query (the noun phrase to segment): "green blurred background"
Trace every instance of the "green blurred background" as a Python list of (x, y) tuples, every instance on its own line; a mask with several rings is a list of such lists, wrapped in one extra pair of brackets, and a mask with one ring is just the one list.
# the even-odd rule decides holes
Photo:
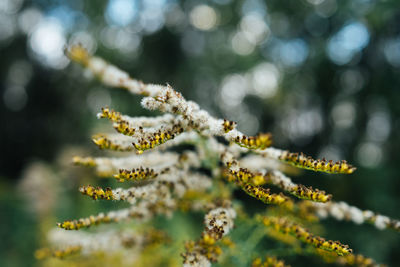
[[(344, 200), (350, 204), (400, 219), (399, 140), (400, 123), (400, 2), (396, 0), (379, 1), (367, 0), (340, 1), (336, 0), (269, 1), (253, 0), (173, 1), (167, 0), (120, 0), (98, 1), (68, 0), (0, 0), (0, 141), (0, 266), (28, 266), (36, 264), (32, 252), (42, 244), (47, 226), (66, 218), (86, 215), (106, 207), (83, 201), (76, 189), (91, 172), (78, 173), (69, 167), (71, 154), (100, 154), (90, 141), (90, 135), (103, 127), (94, 115), (106, 105), (131, 115), (149, 115), (139, 105), (140, 98), (104, 86), (88, 78), (79, 66), (70, 63), (63, 53), (63, 48), (70, 43), (79, 43), (145, 82), (169, 84), (212, 114), (238, 122), (238, 129), (249, 135), (262, 131), (273, 132), (275, 146), (335, 160), (345, 159), (358, 167), (357, 173), (349, 176), (334, 176), (304, 172), (296, 180), (332, 193), (336, 201)], [(395, 232), (378, 230), (371, 226), (357, 226), (350, 223), (326, 220), (327, 237), (349, 244), (354, 250), (391, 266), (400, 266), (400, 238)]]

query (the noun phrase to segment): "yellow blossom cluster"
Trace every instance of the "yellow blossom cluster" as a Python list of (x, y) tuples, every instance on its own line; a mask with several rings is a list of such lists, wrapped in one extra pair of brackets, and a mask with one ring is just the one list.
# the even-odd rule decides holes
[(141, 168), (135, 168), (131, 170), (121, 169), (120, 168), (119, 173), (114, 175), (114, 179), (115, 178), (120, 182), (124, 182), (125, 180), (138, 181), (148, 179), (156, 178), (158, 174), (154, 171), (154, 169), (139, 167)]
[(332, 196), (333, 195), (328, 194), (327, 195), (325, 191), (321, 191), (317, 189), (314, 190), (312, 187), (307, 187), (303, 185), (299, 184), (300, 185), (295, 185), (290, 192), (291, 193), (296, 196), (302, 199), (315, 201), (318, 202), (327, 202), (331, 200)]
[(229, 170), (229, 173), (234, 176), (234, 180), (235, 180), (241, 184), (248, 183), (250, 183), (256, 186), (262, 185), (266, 183), (266, 181), (264, 175), (260, 173), (255, 173), (257, 174), (252, 173), (252, 172), (245, 168), (239, 168), (239, 170), (237, 171), (233, 170)]
[(112, 200), (113, 198), (114, 200), (113, 193), (110, 187), (108, 187), (105, 189), (104, 189), (100, 187), (94, 187), (90, 185), (86, 186), (83, 186), (79, 188), (79, 191), (84, 195), (86, 195), (91, 197), (95, 200), (100, 199)]
[[(122, 117), (121, 113), (108, 108), (109, 107), (106, 107), (101, 109), (101, 113), (99, 113), (98, 117), (102, 118), (106, 118), (110, 120), (115, 123), (114, 126), (115, 130), (120, 133), (128, 136), (132, 136), (136, 133), (136, 128), (131, 127), (127, 121), (122, 119)], [(141, 130), (141, 126), (140, 129), (138, 130)]]
[[(233, 226), (233, 219), (236, 215), (235, 212), (228, 208), (217, 208), (212, 210), (206, 215), (205, 222), (205, 228), (202, 234), (200, 239), (196, 242), (192, 241), (186, 242), (185, 247), (186, 252), (182, 254), (184, 259), (184, 263), (193, 264), (198, 264), (200, 267), (211, 262), (216, 262), (220, 254), (222, 254), (222, 248), (216, 243), (219, 241), (228, 233)], [(232, 243), (228, 241), (229, 242), (224, 242), (228, 245), (232, 245)]]
[(224, 119), (223, 124), (223, 128), (225, 133), (227, 133), (234, 129), (236, 127), (237, 123), (235, 122)]
[(134, 150), (134, 147), (132, 146), (122, 146), (121, 144), (117, 143), (110, 139), (106, 136), (101, 134), (97, 134), (92, 137), (93, 142), (101, 149), (107, 149), (119, 151), (130, 151)]
[(243, 135), (241, 138), (237, 136), (234, 142), (240, 146), (250, 149), (261, 149), (261, 150), (271, 146), (272, 142), (272, 135), (269, 133), (259, 133), (258, 135), (254, 136), (247, 136)]
[(138, 142), (133, 144), (136, 149), (138, 154), (141, 154), (145, 150), (151, 149), (162, 144), (163, 144), (169, 140), (173, 139), (178, 135), (183, 132), (183, 128), (178, 125), (174, 125), (171, 130), (161, 131), (161, 130), (155, 133), (154, 133), (149, 137), (145, 139), (143, 138)]
[(334, 163), (332, 160), (328, 161), (324, 158), (322, 160), (318, 159), (316, 160), (309, 156), (308, 157), (302, 153), (291, 153), (286, 151), (280, 156), (280, 160), (281, 160), (292, 165), (296, 167), (329, 173), (337, 173), (350, 174), (354, 172), (356, 168), (349, 164), (344, 160)]
[(287, 197), (282, 194), (283, 193), (277, 194), (271, 194), (269, 188), (265, 188), (258, 186), (256, 186), (250, 183), (248, 183), (243, 186), (243, 190), (248, 194), (253, 197), (267, 204), (273, 204), (280, 205), (284, 204), (286, 206), (291, 207), (293, 206), (293, 202)]
[(263, 217), (262, 221), (264, 225), (272, 228), (283, 233), (293, 235), (301, 241), (323, 250), (335, 252), (339, 256), (346, 255), (353, 252), (347, 245), (343, 245), (338, 241), (325, 240), (323, 237), (315, 236), (306, 229), (298, 224), (291, 222), (285, 218), (269, 217)]
[(85, 228), (89, 227), (93, 225), (96, 225), (100, 223), (107, 223), (111, 221), (111, 220), (108, 216), (103, 213), (99, 213), (101, 214), (94, 216), (92, 215), (86, 218), (82, 218), (77, 220), (68, 220), (61, 223), (58, 223), (57, 226), (66, 230), (78, 230), (81, 228)]

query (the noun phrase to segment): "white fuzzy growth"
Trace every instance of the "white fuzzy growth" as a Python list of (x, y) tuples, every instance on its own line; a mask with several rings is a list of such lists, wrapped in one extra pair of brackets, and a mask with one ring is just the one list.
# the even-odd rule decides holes
[(131, 117), (126, 115), (122, 115), (121, 118), (123, 121), (128, 122), (129, 126), (134, 128), (143, 127), (152, 127), (169, 124), (173, 124), (176, 120), (176, 117), (170, 114), (164, 114), (164, 115), (153, 117)]
[(150, 184), (145, 186), (139, 187), (132, 187), (128, 189), (119, 188), (115, 189), (112, 190), (114, 200), (118, 200), (116, 201), (122, 200), (126, 201), (132, 205), (136, 203), (137, 199), (145, 199), (146, 201), (153, 202), (153, 203), (157, 200), (153, 198), (158, 195), (157, 194), (157, 186), (153, 184)]
[(297, 186), (297, 184), (293, 183), (291, 179), (283, 174), (282, 172), (278, 171), (273, 171), (271, 176), (270, 177), (273, 184), (279, 186), (283, 189), (287, 191), (291, 191), (293, 188)]
[(212, 181), (207, 176), (199, 174), (194, 173), (188, 174), (190, 175), (184, 176), (184, 181), (186, 185), (189, 190), (204, 191), (212, 187)]
[(389, 218), (385, 216), (380, 215), (376, 215), (375, 224), (376, 228), (377, 228), (381, 230), (385, 229), (390, 222), (390, 218)]
[(189, 131), (191, 132), (185, 132), (179, 135), (165, 143), (157, 147), (159, 149), (163, 150), (179, 145), (187, 143), (193, 143), (197, 140), (199, 139), (199, 135), (195, 132), (193, 131)]
[(354, 206), (351, 206), (344, 202), (330, 202), (328, 203), (313, 203), (316, 210), (316, 214), (321, 218), (325, 218), (328, 214), (338, 220), (348, 220), (352, 221), (357, 224), (361, 224), (367, 221), (374, 223), (375, 227), (381, 230), (387, 228), (391, 223), (395, 229), (398, 229), (398, 226), (400, 226), (400, 222), (396, 220), (390, 219), (388, 216), (378, 215), (369, 210), (363, 211), (358, 208)]
[(355, 207), (351, 206), (349, 212), (351, 215), (351, 219), (354, 223), (358, 224), (362, 224), (364, 221), (363, 212), (359, 209)]
[(186, 260), (183, 264), (183, 267), (211, 267), (211, 262), (204, 256), (198, 253), (194, 253), (189, 255), (188, 255)]
[(133, 79), (125, 72), (99, 58), (94, 57), (89, 60), (88, 68), (106, 84), (115, 87), (122, 87), (134, 94), (148, 95), (141, 100), (142, 106), (146, 109), (183, 115), (187, 124), (191, 123), (197, 127), (195, 128), (204, 135), (212, 135), (223, 136), (229, 141), (235, 141), (235, 138), (244, 136), (245, 135), (236, 130), (225, 133), (223, 126), (223, 120), (215, 118), (208, 113), (200, 108), (196, 102), (188, 101), (177, 92), (169, 85), (144, 84), (140, 81)]
[(256, 172), (261, 169), (273, 170), (277, 170), (284, 171), (287, 165), (281, 163), (273, 159), (265, 157), (263, 157), (259, 155), (249, 155), (240, 160), (240, 164), (241, 166), (250, 170), (254, 172)]
[(270, 148), (266, 148), (265, 150), (258, 152), (264, 156), (278, 160), (279, 160), (281, 156), (282, 156), (284, 152), (283, 150), (271, 147)]
[(150, 96), (153, 97), (160, 95), (160, 94), (163, 90), (165, 87), (165, 86), (153, 84), (146, 84), (148, 85), (144, 85), (146, 93)]
[(178, 161), (179, 157), (178, 153), (168, 152), (161, 153), (157, 151), (153, 151), (150, 153), (146, 153), (140, 156), (136, 155), (132, 155), (128, 157), (114, 158), (93, 158), (98, 172), (113, 173), (117, 173), (119, 169), (130, 169), (142, 167), (147, 167), (152, 168), (156, 171), (161, 170), (167, 167), (175, 165)]
[(152, 97), (145, 97), (141, 100), (141, 104), (143, 108), (150, 110), (154, 110), (161, 109), (160, 106), (161, 108), (162, 103), (158, 101)]
[(131, 79), (129, 76), (128, 79), (123, 80), (123, 87), (127, 89), (130, 93), (135, 94), (140, 94), (143, 90), (144, 84), (141, 82), (137, 80)]
[(95, 136), (95, 138), (100, 137), (104, 137), (111, 141), (114, 144), (118, 145), (123, 149), (128, 149), (131, 147), (133, 147), (132, 142), (134, 142), (136, 140), (131, 137), (119, 134), (103, 134), (100, 136)]
[(54, 246), (62, 249), (63, 248), (71, 246), (81, 246), (81, 253), (84, 255), (90, 255), (90, 254), (102, 251), (110, 253), (123, 251), (124, 246), (124, 242), (129, 240), (134, 247), (130, 247), (130, 253), (134, 249), (139, 249), (143, 247), (146, 238), (144, 236), (129, 230), (117, 231), (112, 230), (99, 233), (90, 233), (82, 231), (77, 231), (75, 232), (62, 230), (62, 229), (57, 228), (51, 230), (48, 235), (49, 242)]
[(368, 210), (364, 211), (363, 212), (363, 217), (367, 220), (368, 220), (372, 219), (375, 215), (372, 211)]
[(224, 208), (217, 208), (212, 210), (207, 214), (206, 214), (204, 222), (205, 226), (210, 230), (214, 228), (215, 227), (222, 227), (224, 231), (223, 235), (227, 235), (233, 227), (234, 225), (234, 220), (236, 217), (236, 212), (231, 208), (228, 209)]
[(122, 87), (123, 84), (125, 80), (129, 79), (129, 75), (125, 72), (112, 65), (108, 65), (104, 70), (101, 77), (102, 80), (106, 85), (114, 87)]
[(94, 57), (90, 59), (88, 63), (88, 68), (92, 71), (94, 75), (99, 76), (101, 75), (104, 70), (107, 66), (107, 64), (103, 59), (95, 57)]
[[(210, 134), (213, 135), (220, 136), (224, 134), (224, 129), (223, 125), (224, 121), (220, 119), (216, 119), (212, 118), (209, 121), (208, 125), (209, 125)], [(204, 117), (203, 120), (204, 122)]]

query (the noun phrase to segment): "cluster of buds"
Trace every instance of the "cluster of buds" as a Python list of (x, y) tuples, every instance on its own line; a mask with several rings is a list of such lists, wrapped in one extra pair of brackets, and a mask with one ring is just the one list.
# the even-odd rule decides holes
[(243, 135), (242, 137), (237, 136), (235, 139), (235, 143), (236, 143), (240, 146), (250, 149), (260, 149), (262, 150), (272, 145), (272, 135), (269, 133), (261, 133), (255, 136), (247, 136)]
[(102, 108), (101, 109), (101, 113), (97, 114), (98, 118), (106, 118), (114, 122), (120, 122), (122, 120), (122, 116), (121, 113), (108, 108), (109, 107), (104, 107)]
[(248, 183), (243, 186), (243, 190), (248, 194), (253, 197), (267, 204), (271, 204), (282, 205), (290, 207), (293, 205), (292, 201), (281, 193), (279, 194), (271, 194), (269, 188), (265, 188), (258, 186), (256, 186), (250, 183)]
[(136, 149), (138, 154), (142, 154), (144, 150), (152, 149), (157, 146), (161, 145), (170, 140), (175, 138), (175, 137), (183, 132), (183, 128), (178, 125), (174, 125), (171, 130), (161, 131), (159, 131), (151, 135), (150, 137), (146, 139), (142, 139), (137, 143), (133, 143), (133, 144)]
[(293, 191), (291, 193), (298, 197), (303, 199), (310, 200), (318, 202), (327, 202), (331, 200), (332, 196), (333, 195), (328, 194), (327, 195), (325, 191), (321, 191), (317, 189), (313, 190), (313, 188), (311, 187), (307, 187), (303, 185), (300, 184), (293, 187)]
[(112, 191), (110, 187), (108, 187), (105, 189), (104, 189), (100, 187), (94, 187), (90, 185), (86, 186), (83, 186), (79, 188), (79, 191), (84, 195), (86, 195), (92, 197), (92, 199), (96, 200), (99, 199), (103, 199), (110, 200), (114, 199)]
[(285, 234), (289, 234), (294, 236), (301, 241), (323, 250), (335, 252), (338, 256), (346, 255), (353, 252), (347, 245), (343, 245), (338, 241), (325, 240), (323, 237), (315, 236), (303, 227), (298, 224), (291, 222), (284, 218), (268, 217), (263, 217), (262, 221), (264, 225), (272, 228)]
[(126, 180), (137, 181), (149, 179), (156, 178), (158, 174), (154, 171), (154, 169), (139, 167), (141, 168), (135, 168), (131, 170), (121, 169), (120, 168), (119, 173), (114, 175), (114, 179), (115, 177), (119, 182), (123, 182)]
[(314, 189), (311, 187), (307, 187), (301, 184), (297, 184), (293, 183), (291, 179), (279, 171), (268, 172), (265, 176), (265, 180), (269, 183), (271, 183), (279, 187), (293, 195), (301, 199), (310, 200), (316, 202), (326, 202), (331, 201), (332, 195), (328, 194), (324, 191), (318, 189)]
[(237, 171), (233, 170), (229, 170), (230, 174), (234, 176), (234, 178), (238, 183), (242, 185), (246, 183), (250, 183), (256, 186), (262, 185), (266, 183), (266, 182), (265, 178), (263, 174), (259, 173), (254, 174), (247, 169), (245, 168), (239, 168), (239, 170)]
[(122, 142), (116, 142), (107, 137), (108, 136), (101, 134), (99, 134), (92, 137), (93, 142), (101, 149), (108, 149), (118, 151), (131, 151), (135, 149), (131, 146), (124, 145)]
[(318, 159), (316, 160), (309, 156), (308, 157), (302, 153), (291, 153), (286, 151), (280, 156), (280, 160), (281, 160), (292, 165), (296, 167), (313, 170), (314, 171), (318, 171), (330, 173), (339, 173), (350, 174), (354, 172), (356, 168), (349, 164), (344, 160), (334, 163), (332, 160), (328, 161), (324, 158), (322, 160)]
[(235, 122), (224, 119), (223, 124), (223, 128), (225, 133), (227, 133), (234, 129), (236, 127), (237, 123)]
[[(114, 127), (116, 131), (122, 134), (129, 136), (133, 136), (136, 132), (136, 128), (131, 127), (128, 121), (123, 119), (123, 117), (120, 112), (117, 112), (113, 110), (111, 110), (107, 107), (101, 109), (101, 113), (97, 114), (98, 118), (106, 118), (114, 122)], [(139, 130), (143, 129), (142, 128), (141, 126)]]
[(66, 230), (78, 230), (82, 228), (86, 228), (100, 223), (107, 223), (111, 221), (111, 220), (108, 216), (103, 213), (101, 213), (95, 216), (93, 216), (93, 215), (87, 218), (83, 218), (76, 220), (68, 220), (61, 223), (58, 223), (57, 226)]
[(182, 255), (184, 259), (184, 266), (210, 266), (212, 262), (216, 262), (218, 257), (222, 252), (221, 248), (216, 243), (221, 240), (223, 236), (227, 235), (233, 227), (233, 221), (236, 216), (236, 212), (231, 208), (224, 208), (220, 207), (212, 210), (204, 218), (205, 229), (202, 234), (201, 239), (196, 242), (191, 241), (187, 242), (185, 246), (186, 252)]

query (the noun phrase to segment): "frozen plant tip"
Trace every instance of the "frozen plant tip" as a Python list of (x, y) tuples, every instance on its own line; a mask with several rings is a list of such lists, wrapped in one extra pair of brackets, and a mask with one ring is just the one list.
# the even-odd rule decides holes
[[(96, 200), (100, 199), (126, 202), (127, 207), (58, 223), (59, 228), (51, 232), (48, 242), (57, 250), (38, 250), (37, 254), (48, 257), (60, 255), (67, 256), (75, 251), (67, 247), (79, 247), (86, 257), (101, 252), (104, 257), (120, 257), (131, 265), (136, 261), (149, 263), (155, 260), (154, 253), (149, 253), (149, 241), (141, 234), (161, 216), (173, 219), (178, 210), (191, 214), (204, 213), (204, 230), (191, 240), (184, 241), (175, 236), (170, 236), (175, 245), (165, 245), (166, 239), (158, 239), (165, 246), (155, 253), (170, 260), (183, 251), (181, 262), (184, 266), (209, 266), (218, 261), (228, 266), (234, 262), (246, 266), (288, 266), (274, 255), (273, 242), (267, 242), (271, 247), (265, 260), (256, 254), (265, 255), (264, 251), (255, 250), (250, 253), (237, 253), (257, 246), (261, 240), (275, 237), (284, 243), (279, 249), (282, 255), (301, 255), (321, 258), (321, 252), (330, 254), (333, 262), (368, 266), (373, 260), (358, 254), (353, 256), (351, 248), (338, 241), (327, 240), (308, 231), (303, 224), (312, 229), (322, 229), (323, 225), (318, 218), (332, 217), (359, 223), (370, 222), (380, 229), (391, 228), (399, 230), (399, 221), (368, 211), (362, 211), (343, 202), (334, 202), (331, 195), (310, 186), (295, 183), (286, 173), (288, 164), (298, 168), (335, 174), (351, 174), (357, 169), (345, 161), (315, 160), (300, 153), (293, 153), (272, 147), (272, 137), (270, 133), (248, 136), (237, 130), (235, 122), (225, 119), (219, 119), (212, 116), (195, 102), (187, 100), (169, 85), (147, 84), (132, 78), (128, 74), (100, 58), (89, 55), (82, 46), (72, 45), (66, 52), (70, 59), (79, 63), (107, 86), (121, 88), (133, 94), (143, 96), (141, 104), (144, 109), (165, 113), (155, 117), (132, 117), (106, 107), (101, 110), (97, 117), (109, 120), (117, 133), (105, 133), (93, 136), (93, 141), (100, 149), (120, 152), (121, 156), (87, 157), (77, 156), (73, 158), (74, 164), (93, 168), (98, 176), (113, 178), (123, 183), (124, 188), (102, 187), (89, 185), (80, 187), (79, 192)], [(267, 205), (261, 212), (251, 215), (242, 199), (235, 197), (242, 191), (242, 198), (250, 197)], [(106, 223), (104, 227), (86, 232), (81, 229)], [(179, 225), (178, 233), (187, 230), (183, 225)], [(307, 247), (301, 250), (296, 243), (302, 243)], [(128, 233), (133, 227), (139, 234)], [(138, 256), (132, 258), (132, 247)], [(60, 246), (65, 252), (55, 253)], [(224, 242), (229, 235), (232, 241)], [(234, 234), (242, 232), (239, 238)], [(67, 232), (62, 230), (81, 230)], [(118, 229), (118, 233), (111, 229)]]

